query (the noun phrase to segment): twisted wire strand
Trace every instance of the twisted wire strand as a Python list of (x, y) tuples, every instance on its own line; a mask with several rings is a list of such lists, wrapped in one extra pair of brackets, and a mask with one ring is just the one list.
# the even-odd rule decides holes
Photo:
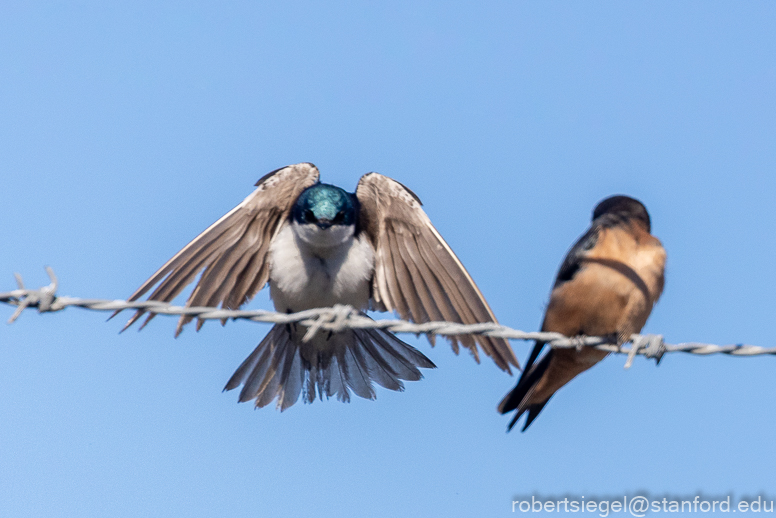
[(351, 306), (339, 305), (328, 308), (317, 308), (289, 314), (263, 310), (232, 310), (210, 307), (185, 307), (157, 301), (136, 301), (97, 299), (86, 299), (56, 295), (58, 281), (52, 269), (47, 266), (46, 270), (51, 280), (50, 285), (35, 289), (25, 289), (21, 276), (16, 274), (18, 289), (0, 294), (0, 302), (17, 307), (7, 323), (13, 323), (25, 309), (37, 308), (39, 313), (60, 311), (70, 306), (97, 311), (116, 311), (128, 309), (138, 309), (161, 315), (188, 315), (203, 320), (244, 320), (276, 324), (298, 323), (309, 328), (303, 340), (309, 340), (320, 330), (337, 332), (350, 328), (357, 329), (375, 328), (391, 332), (448, 336), (469, 334), (499, 337), (513, 340), (544, 341), (553, 348), (579, 348), (586, 346), (609, 352), (627, 354), (626, 368), (630, 367), (636, 354), (659, 361), (665, 353), (683, 352), (698, 355), (723, 354), (734, 356), (776, 355), (776, 347), (769, 348), (745, 344), (720, 345), (692, 342), (676, 344), (666, 343), (661, 335), (632, 335), (630, 339), (631, 347), (618, 347), (611, 336), (593, 337), (567, 337), (559, 333), (549, 332), (526, 332), (494, 323), (465, 324), (437, 321), (418, 324), (398, 319), (374, 320), (365, 316)]

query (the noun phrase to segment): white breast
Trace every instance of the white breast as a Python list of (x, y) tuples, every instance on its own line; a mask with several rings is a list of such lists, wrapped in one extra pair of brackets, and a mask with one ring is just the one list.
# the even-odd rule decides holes
[[(369, 301), (370, 284), (374, 269), (374, 251), (365, 236), (354, 237), (351, 229), (348, 236), (344, 236), (345, 227), (333, 226), (326, 230), (313, 229), (311, 225), (302, 226), (295, 223), (285, 224), (271, 244), (269, 251), (270, 275), (270, 293), (277, 311), (284, 312), (331, 306), (335, 304), (348, 304), (360, 309), (366, 309)], [(311, 233), (317, 234), (312, 241)], [(326, 246), (330, 241), (334, 246)]]

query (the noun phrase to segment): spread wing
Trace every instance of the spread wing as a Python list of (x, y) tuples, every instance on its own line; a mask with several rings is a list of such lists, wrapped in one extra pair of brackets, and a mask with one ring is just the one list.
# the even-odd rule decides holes
[[(372, 289), (372, 303), (376, 310), (397, 311), (402, 318), (417, 322), (449, 321), (467, 324), (497, 321), (485, 299), (460, 261), (432, 224), (421, 207), (421, 202), (414, 193), (396, 181), (376, 173), (369, 173), (360, 179), (356, 192), (360, 207), (360, 228), (367, 234), (375, 249), (375, 270)], [(450, 338), (454, 351), (458, 354), (458, 343), (469, 349), (479, 363), (479, 351), (476, 344), (503, 370), (511, 373), (510, 365), (520, 366), (507, 340), (493, 337), (462, 335)]]
[[(303, 190), (318, 182), (319, 172), (313, 164), (301, 163), (281, 168), (266, 175), (257, 182), (257, 189), (237, 206), (201, 233), (173, 257), (131, 295), (130, 301), (137, 300), (159, 283), (148, 299), (168, 302), (174, 299), (203, 270), (202, 275), (185, 306), (218, 306), (229, 309), (236, 309), (255, 295), (268, 282), (269, 266), (266, 260), (270, 242), (288, 216), (294, 203)], [(194, 317), (182, 316), (177, 327), (176, 334)], [(124, 328), (135, 322), (145, 311), (137, 311)], [(155, 316), (151, 313), (145, 323)]]

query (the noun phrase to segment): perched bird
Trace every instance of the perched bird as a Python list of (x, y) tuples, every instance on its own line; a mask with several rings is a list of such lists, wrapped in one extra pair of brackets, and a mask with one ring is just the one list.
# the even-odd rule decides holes
[[(562, 333), (567, 336), (613, 336), (618, 345), (627, 341), (631, 334), (640, 332), (663, 290), (666, 253), (659, 240), (651, 235), (650, 217), (643, 203), (626, 196), (613, 196), (600, 202), (594, 210), (591, 227), (574, 245), (565, 258), (556, 277), (542, 326), (542, 331)], [(509, 431), (524, 413), (529, 412), (522, 432), (533, 422), (555, 392), (579, 374), (603, 359), (609, 353), (592, 348), (572, 349), (551, 349), (537, 362), (545, 343), (537, 341), (515, 388), (503, 398), (498, 407), (500, 414), (518, 410), (508, 426)]]
[[(427, 217), (417, 196), (397, 181), (373, 172), (361, 177), (355, 195), (319, 181), (319, 169), (307, 162), (276, 169), (259, 180), (255, 191), (176, 254), (129, 298), (136, 301), (156, 285), (148, 300), (171, 301), (202, 271), (201, 277), (187, 301), (186, 306), (218, 306), (234, 310), (249, 300), (268, 283), (276, 311), (288, 313), (346, 303), (360, 310), (396, 311), (403, 318), (419, 322), (442, 320), (464, 323), (493, 322), (497, 320), (469, 274)], [(306, 403), (325, 395), (349, 402), (350, 392), (367, 399), (375, 399), (373, 382), (392, 390), (403, 391), (402, 380), (422, 379), (419, 369), (436, 367), (422, 353), (384, 330), (354, 329), (341, 332), (318, 332), (307, 342), (302, 341), (308, 328), (298, 324), (276, 324), (229, 380), (225, 391), (243, 385), (239, 401), (254, 400), (259, 408), (275, 400), (282, 411), (296, 402), (301, 392)], [(457, 354), (459, 341), (479, 361), (478, 345), (503, 371), (519, 365), (508, 342), (499, 338), (462, 336), (450, 339)], [(183, 316), (179, 321), (175, 336), (192, 317)], [(143, 312), (139, 310), (126, 325), (135, 322)]]

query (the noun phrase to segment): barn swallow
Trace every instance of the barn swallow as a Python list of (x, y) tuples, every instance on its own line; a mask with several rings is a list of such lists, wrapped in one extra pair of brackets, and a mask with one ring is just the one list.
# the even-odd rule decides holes
[[(613, 336), (618, 346), (629, 340), (631, 334), (640, 332), (663, 290), (666, 253), (659, 240), (651, 235), (650, 217), (643, 203), (626, 196), (613, 196), (600, 202), (594, 209), (591, 227), (574, 245), (565, 258), (556, 277), (542, 326), (542, 331), (558, 332), (566, 336)], [(551, 349), (536, 363), (545, 343), (537, 341), (514, 389), (505, 396), (497, 408), (501, 414), (517, 410), (508, 427), (510, 431), (523, 413), (529, 412), (522, 431), (526, 430), (556, 391), (579, 374), (602, 360), (609, 353), (588, 347), (578, 349)]]
[[(360, 310), (396, 311), (402, 318), (418, 322), (444, 320), (462, 323), (496, 322), (496, 318), (469, 274), (424, 213), (419, 198), (401, 183), (374, 172), (360, 178), (355, 194), (319, 181), (319, 170), (308, 162), (276, 169), (259, 180), (253, 193), (188, 244), (156, 272), (128, 300), (137, 300), (158, 284), (148, 299), (170, 302), (203, 271), (185, 306), (218, 306), (236, 310), (269, 283), (271, 299), (277, 312), (289, 313), (346, 303)], [(242, 385), (239, 402), (254, 400), (258, 408), (275, 401), (281, 412), (295, 403), (302, 392), (305, 403), (325, 395), (349, 402), (350, 392), (367, 399), (375, 399), (374, 383), (395, 391), (403, 390), (402, 380), (422, 379), (419, 369), (436, 366), (420, 352), (385, 330), (353, 329), (340, 332), (317, 332), (310, 341), (303, 342), (306, 326), (276, 324), (233, 375), (223, 390), (230, 390)], [(479, 361), (479, 347), (504, 371), (519, 365), (508, 342), (501, 338), (461, 336), (449, 339), (456, 354), (459, 342)], [(193, 317), (183, 315), (178, 322), (176, 336)], [(127, 323), (128, 327), (144, 313), (139, 310)]]

